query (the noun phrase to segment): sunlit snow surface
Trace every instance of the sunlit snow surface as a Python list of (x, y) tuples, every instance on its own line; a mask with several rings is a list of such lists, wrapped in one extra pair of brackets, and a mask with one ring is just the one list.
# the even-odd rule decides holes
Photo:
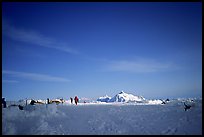
[[(23, 110), (19, 110), (18, 107), (14, 107), (2, 108), (2, 134), (5, 135), (9, 134), (10, 135), (133, 135), (181, 135), (202, 135), (202, 99), (197, 99), (192, 102), (182, 99), (176, 100), (172, 100), (164, 105), (155, 103), (155, 101), (151, 104), (127, 103), (123, 103), (119, 102), (115, 103), (80, 103), (76, 106), (67, 102), (63, 104), (55, 105), (57, 104), (41, 105), (37, 105), (33, 106), (27, 105)], [(183, 102), (187, 102), (187, 103), (192, 105), (192, 108), (186, 111), (184, 109)]]

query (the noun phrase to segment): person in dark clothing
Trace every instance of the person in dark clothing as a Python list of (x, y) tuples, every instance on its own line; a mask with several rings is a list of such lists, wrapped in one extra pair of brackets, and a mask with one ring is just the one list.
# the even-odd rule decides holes
[(73, 104), (73, 98), (71, 97), (70, 96), (71, 104)]
[(192, 106), (187, 104), (186, 105), (184, 101), (184, 109), (185, 111), (191, 108)]
[(47, 98), (47, 104), (50, 104), (49, 98)]
[(33, 105), (35, 105), (33, 104), (37, 102), (35, 100), (31, 100), (30, 104)]
[(76, 95), (74, 99), (75, 101), (76, 106), (79, 101), (78, 97)]
[(26, 99), (26, 107), (27, 105), (27, 97)]
[(20, 110), (23, 110), (23, 106), (19, 105), (18, 106)]
[(3, 109), (4, 108), (6, 108), (6, 103), (5, 98), (2, 98)]

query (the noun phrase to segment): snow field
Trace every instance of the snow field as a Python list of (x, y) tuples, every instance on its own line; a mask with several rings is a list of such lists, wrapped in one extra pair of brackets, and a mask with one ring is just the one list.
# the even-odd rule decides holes
[(182, 101), (172, 101), (167, 104), (163, 105), (136, 105), (133, 103), (106, 103), (99, 104), (95, 103), (79, 103), (79, 105), (70, 104), (68, 103), (56, 105), (56, 104), (43, 105), (29, 106), (31, 105), (26, 106), (25, 110), (19, 110), (18, 107), (2, 108), (2, 131), (3, 135), (64, 135), (202, 135), (202, 100), (197, 100), (199, 101), (194, 102), (194, 106), (190, 110), (184, 111)]

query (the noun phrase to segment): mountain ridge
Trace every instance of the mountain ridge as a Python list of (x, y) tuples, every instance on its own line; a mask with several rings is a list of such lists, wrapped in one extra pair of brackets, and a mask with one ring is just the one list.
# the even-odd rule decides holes
[(135, 95), (128, 93), (127, 93), (123, 91), (120, 92), (114, 96), (112, 97), (106, 96), (108, 95), (101, 97), (100, 96), (97, 100), (97, 101), (106, 102), (144, 102), (146, 99), (145, 98), (141, 96)]

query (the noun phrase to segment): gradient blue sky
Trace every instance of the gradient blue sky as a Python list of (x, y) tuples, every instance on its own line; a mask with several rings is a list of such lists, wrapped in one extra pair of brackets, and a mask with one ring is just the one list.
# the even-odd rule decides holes
[(72, 96), (78, 95), (79, 97), (94, 98), (105, 95), (113, 96), (122, 90), (135, 95), (141, 95), (147, 99), (162, 98), (193, 97), (202, 97), (202, 2), (179, 2), (171, 3), (165, 2), (161, 3), (155, 2), (115, 3), (99, 3), (47, 3), (35, 3), (31, 2), (25, 3), (16, 3), (2, 2), (2, 96), (9, 100), (17, 100), (27, 98), (41, 99), (63, 97), (67, 99)]

